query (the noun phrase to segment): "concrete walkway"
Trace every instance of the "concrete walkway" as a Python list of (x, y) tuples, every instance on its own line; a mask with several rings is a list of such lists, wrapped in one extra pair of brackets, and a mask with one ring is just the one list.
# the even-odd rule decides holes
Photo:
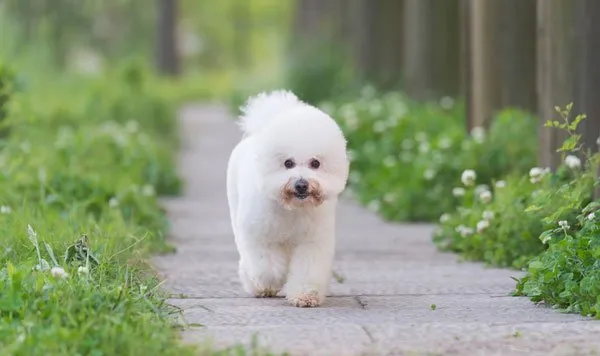
[(203, 343), (209, 338), (218, 346), (230, 346), (238, 342), (248, 344), (256, 332), (260, 344), (275, 352), (287, 351), (294, 355), (579, 355), (600, 354), (600, 323), (534, 305), (526, 299), (508, 296), (514, 286), (511, 276), (519, 277), (519, 272), (485, 268), (478, 264), (458, 263), (455, 255), (438, 253), (430, 240), (431, 226), (389, 224), (351, 202), (344, 201), (339, 210), (338, 244), (335, 269), (345, 280), (332, 280), (330, 296), (322, 307), (314, 309), (300, 309), (289, 306), (284, 299), (255, 299), (244, 295), (237, 276), (237, 256), (228, 218), (225, 188), (225, 175), (228, 156), (241, 135), (223, 108), (212, 106), (187, 107), (181, 114), (183, 141), (179, 167), (187, 185), (184, 196), (166, 203), (172, 223), (171, 241), (177, 246), (177, 253), (157, 258), (155, 264), (167, 280), (165, 286), (174, 294), (171, 303), (183, 308), (188, 323), (205, 325), (190, 328), (183, 334), (185, 341)]

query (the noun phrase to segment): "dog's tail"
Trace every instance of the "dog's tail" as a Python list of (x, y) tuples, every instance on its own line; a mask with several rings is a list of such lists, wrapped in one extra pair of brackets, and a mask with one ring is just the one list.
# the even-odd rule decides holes
[(241, 107), (242, 116), (240, 116), (239, 125), (246, 135), (252, 135), (257, 133), (269, 124), (281, 111), (286, 110), (299, 105), (301, 102), (292, 92), (284, 90), (277, 90), (268, 93), (263, 92), (253, 97), (249, 98), (245, 105)]

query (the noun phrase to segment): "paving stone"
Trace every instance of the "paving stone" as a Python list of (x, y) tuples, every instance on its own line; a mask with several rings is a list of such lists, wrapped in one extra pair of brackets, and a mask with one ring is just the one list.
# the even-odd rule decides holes
[(276, 352), (287, 351), (293, 355), (600, 355), (600, 322), (535, 305), (526, 299), (509, 296), (515, 286), (511, 277), (523, 276), (521, 271), (490, 268), (474, 263), (460, 263), (455, 255), (437, 251), (430, 238), (434, 227), (426, 224), (396, 224), (388, 222), (347, 199), (342, 199), (339, 209), (337, 250), (334, 268), (344, 281), (332, 280), (329, 299), (318, 309), (301, 309), (290, 307), (283, 298), (257, 299), (245, 295), (237, 277), (237, 255), (230, 226), (225, 187), (226, 164), (229, 154), (241, 135), (225, 110), (218, 105), (187, 106), (181, 113), (182, 142), (179, 169), (186, 183), (183, 196), (163, 199), (171, 222), (170, 240), (177, 248), (177, 253), (155, 257), (154, 263), (165, 280), (165, 288), (173, 294), (168, 302), (183, 309), (183, 318), (192, 325), (204, 325), (184, 330), (183, 341), (204, 345), (208, 342), (219, 348), (238, 344), (249, 346), (255, 335), (260, 345)]

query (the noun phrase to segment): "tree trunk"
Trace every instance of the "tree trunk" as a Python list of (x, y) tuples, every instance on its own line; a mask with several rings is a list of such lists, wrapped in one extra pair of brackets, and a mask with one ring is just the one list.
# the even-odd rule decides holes
[(557, 129), (542, 127), (547, 120), (562, 120), (555, 110), (556, 105), (563, 108), (569, 103), (573, 101), (574, 75), (572, 46), (573, 40), (573, 17), (572, 6), (569, 2), (562, 0), (537, 0), (537, 24), (538, 28), (537, 47), (537, 85), (540, 127), (539, 138), (539, 160), (541, 166), (556, 169), (561, 162), (560, 154), (555, 151), (562, 145), (566, 135)]
[(177, 0), (157, 0), (158, 21), (157, 28), (156, 59), (156, 64), (160, 73), (174, 76), (179, 74), (180, 69), (179, 58), (177, 50), (177, 38), (176, 34), (177, 18)]
[(498, 15), (496, 11), (499, 4), (492, 1), (469, 0), (469, 35), (470, 63), (471, 67), (469, 79), (469, 95), (466, 99), (469, 117), (470, 128), (477, 127), (489, 127), (493, 117), (502, 106), (500, 82), (500, 62), (498, 55), (499, 42), (497, 33), (498, 25)]
[(534, 20), (536, 15), (536, 0), (502, 0), (497, 13), (499, 21), (499, 50), (496, 54), (500, 56), (501, 78), (501, 98), (503, 107), (515, 107), (535, 113), (537, 108), (535, 72), (536, 54), (535, 46), (536, 40), (536, 25)]
[[(600, 135), (600, 102), (599, 98), (600, 88), (600, 21), (597, 20), (600, 13), (600, 2), (596, 0), (575, 0), (574, 4), (575, 22), (575, 49), (574, 54), (576, 73), (574, 111), (573, 115), (580, 113), (586, 114), (587, 118), (580, 124), (580, 128), (584, 149), (592, 153), (598, 152), (598, 139)], [(600, 187), (596, 187), (594, 195), (596, 199), (600, 198)]]
[(443, 96), (449, 96), (456, 97), (459, 90), (460, 74), (459, 27), (459, 0), (405, 0), (404, 23), (404, 50), (403, 73), (405, 88), (408, 95), (417, 100), (425, 101), (430, 100), (436, 100)]

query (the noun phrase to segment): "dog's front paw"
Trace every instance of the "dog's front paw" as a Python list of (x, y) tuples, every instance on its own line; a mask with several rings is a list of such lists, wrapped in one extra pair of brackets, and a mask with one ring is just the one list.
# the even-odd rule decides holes
[(307, 293), (301, 293), (295, 296), (288, 297), (289, 302), (293, 304), (294, 306), (302, 308), (309, 308), (318, 307), (321, 303), (323, 298), (321, 298), (317, 292), (312, 291)]
[(255, 293), (255, 297), (258, 298), (271, 298), (276, 297), (279, 291), (275, 289), (269, 288), (265, 288), (267, 289), (260, 290)]

